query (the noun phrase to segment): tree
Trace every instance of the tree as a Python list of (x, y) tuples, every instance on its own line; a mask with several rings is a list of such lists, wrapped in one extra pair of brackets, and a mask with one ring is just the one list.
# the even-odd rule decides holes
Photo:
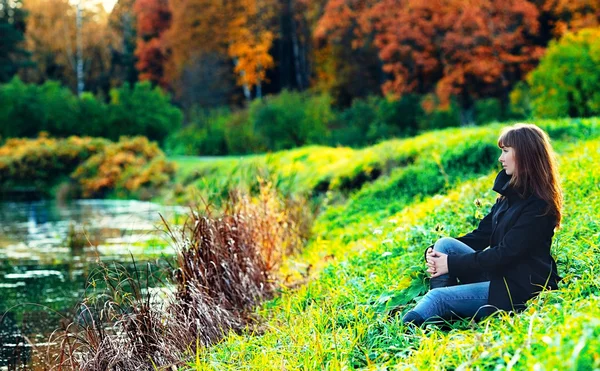
[(109, 16), (109, 31), (111, 39), (111, 69), (110, 73), (111, 79), (111, 86), (119, 86), (125, 82), (133, 85), (138, 79), (138, 72), (135, 66), (136, 62), (135, 54), (136, 40), (136, 19), (133, 7), (136, 0), (119, 0), (116, 4)]
[(528, 77), (534, 114), (541, 117), (586, 117), (600, 114), (600, 27), (590, 29), (584, 29), (576, 33), (567, 33), (558, 41), (552, 42), (537, 68)]
[(371, 19), (372, 8), (382, 1), (374, 1), (360, 0), (329, 0), (323, 10), (323, 14), (315, 25), (314, 36), (317, 45), (314, 57), (316, 65), (315, 69), (317, 90), (330, 92), (339, 106), (349, 106), (354, 98), (363, 98), (381, 92), (381, 86), (385, 77), (377, 48), (373, 41), (375, 34)]
[(21, 8), (21, 1), (16, 1), (0, 0), (0, 83), (9, 81), (17, 71), (19, 67), (26, 63), (27, 52), (22, 48), (24, 39), (23, 33), (24, 29), (24, 13)]
[(138, 60), (136, 66), (140, 74), (139, 75), (140, 80), (148, 80), (155, 84), (166, 87), (168, 83), (165, 74), (165, 63), (168, 57), (168, 53), (165, 47), (163, 39), (163, 34), (169, 29), (171, 22), (171, 13), (168, 0), (135, 0), (134, 9), (137, 20), (137, 44), (135, 54)]
[(455, 96), (462, 109), (462, 122), (467, 123), (473, 122), (473, 104), (475, 99), (487, 97), (498, 97), (506, 103), (512, 86), (534, 67), (544, 51), (543, 47), (533, 42), (539, 26), (538, 19), (539, 12), (534, 4), (521, 0), (492, 1), (482, 0), (472, 0), (467, 7), (462, 0), (383, 0), (371, 9), (369, 16), (374, 19), (378, 31), (375, 40), (384, 64), (384, 70), (392, 76), (383, 86), (384, 92), (399, 95), (409, 92), (425, 93), (434, 89), (443, 103), (448, 104), (451, 96)]
[(278, 36), (274, 41), (272, 50), (273, 56), (276, 61), (274, 68), (270, 76), (274, 82), (273, 90), (278, 92), (284, 89), (290, 89), (305, 90), (311, 85), (311, 74), (314, 64), (313, 31), (324, 10), (326, 0), (280, 0), (278, 16), (279, 22)]
[(274, 65), (270, 51), (272, 42), (276, 36), (276, 26), (273, 21), (277, 4), (275, 0), (232, 0), (221, 4), (210, 0), (172, 0), (171, 7), (173, 18), (172, 26), (165, 36), (167, 46), (171, 52), (168, 73), (171, 80), (177, 79), (188, 63), (202, 58), (203, 54), (210, 54), (230, 57), (236, 75), (238, 84), (244, 88), (244, 93), (248, 99), (254, 87), (260, 92), (261, 83), (265, 80), (266, 71)]
[(555, 35), (559, 36), (568, 31), (576, 31), (588, 27), (597, 27), (600, 23), (600, 2), (596, 0), (545, 0), (541, 10), (551, 13), (553, 20), (553, 26)]
[(261, 98), (261, 84), (265, 79), (266, 71), (274, 66), (273, 57), (269, 54), (275, 34), (269, 24), (273, 18), (273, 4), (263, 0), (239, 0), (235, 14), (229, 24), (228, 47), (228, 54), (233, 60), (235, 66), (234, 70), (237, 75), (237, 83), (244, 88), (244, 93), (247, 99), (251, 99), (250, 89), (256, 87), (257, 96)]
[(110, 38), (108, 34), (108, 15), (99, 1), (95, 0), (81, 0), (82, 21), (81, 28), (77, 30), (76, 13), (75, 6), (67, 0), (29, 0), (23, 4), (28, 14), (26, 21), (26, 48), (31, 54), (34, 64), (32, 68), (22, 69), (20, 73), (23, 80), (29, 82), (41, 83), (47, 80), (58, 80), (75, 91), (77, 82), (76, 72), (77, 56), (77, 32), (81, 37), (84, 78), (86, 89), (93, 92), (103, 91), (107, 93), (108, 85), (108, 76), (110, 69)]

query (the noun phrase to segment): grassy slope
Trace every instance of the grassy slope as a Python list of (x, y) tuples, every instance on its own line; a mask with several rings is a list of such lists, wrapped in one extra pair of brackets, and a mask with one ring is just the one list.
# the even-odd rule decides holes
[[(600, 174), (592, 172), (600, 158), (600, 141), (593, 140), (572, 145), (565, 140), (554, 143), (562, 154), (560, 159), (566, 194), (564, 225), (555, 238), (553, 247), (564, 281), (559, 292), (545, 293), (532, 302), (527, 312), (511, 317), (505, 315), (488, 319), (480, 324), (458, 323), (447, 333), (433, 327), (407, 332), (396, 318), (387, 318), (387, 310), (396, 305), (406, 305), (425, 291), (425, 279), (421, 259), (423, 247), (442, 235), (455, 236), (470, 230), (489, 208), (495, 196), (489, 189), (495, 175), (494, 170), (479, 174), (462, 173), (429, 192), (411, 192), (403, 197), (397, 190), (405, 179), (413, 179), (417, 189), (439, 175), (417, 179), (422, 170), (431, 170), (426, 159), (440, 155), (439, 165), (454, 145), (433, 151), (425, 145), (415, 148), (419, 158), (406, 167), (394, 168), (375, 182), (367, 184), (344, 204), (329, 207), (315, 225), (315, 238), (299, 261), (318, 265), (334, 257), (332, 263), (327, 263), (317, 279), (296, 291), (286, 291), (259, 310), (265, 321), (264, 332), (260, 336), (230, 334), (220, 345), (199, 353), (189, 367), (199, 369), (334, 369), (395, 366), (400, 368), (433, 369), (455, 368), (461, 365), (471, 368), (506, 367), (512, 364), (519, 369), (530, 369), (539, 363), (539, 369), (588, 369), (600, 367), (600, 338), (599, 281), (596, 275), (600, 216)], [(416, 141), (428, 136), (436, 143), (461, 143), (475, 128), (462, 132), (448, 131), (417, 137)], [(391, 158), (404, 151), (393, 147), (401, 144), (410, 148), (410, 140), (385, 142), (379, 145), (381, 156)], [(548, 131), (557, 138), (565, 139), (566, 125), (546, 122)], [(577, 130), (583, 138), (597, 136), (597, 120)], [(498, 125), (476, 133), (485, 140), (498, 135)], [(375, 156), (361, 164), (386, 163)], [(333, 172), (330, 179), (340, 179), (339, 173)], [(377, 146), (362, 151), (376, 151)]]
[[(309, 146), (291, 150), (260, 155), (217, 157), (212, 160), (208, 157), (192, 157), (182, 156), (170, 158), (178, 164), (176, 182), (199, 191), (206, 196), (220, 196), (222, 191), (236, 185), (252, 183), (257, 175), (268, 176), (281, 183), (283, 187), (297, 191), (320, 191), (333, 190), (352, 191), (360, 188), (363, 184), (376, 178), (381, 174), (385, 175), (404, 165), (413, 163), (426, 158), (434, 162), (443, 153), (454, 147), (461, 150), (475, 142), (485, 143), (493, 148), (501, 125), (495, 125), (465, 129), (453, 128), (425, 133), (413, 138), (388, 140), (374, 146), (358, 149), (338, 147)], [(598, 119), (589, 120), (544, 120), (537, 123), (549, 132), (553, 138), (565, 138), (575, 136), (584, 138), (590, 135), (593, 130), (598, 130)]]

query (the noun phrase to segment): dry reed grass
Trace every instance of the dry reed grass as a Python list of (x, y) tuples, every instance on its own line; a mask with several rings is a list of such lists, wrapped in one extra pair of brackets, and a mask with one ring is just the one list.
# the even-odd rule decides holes
[(180, 365), (183, 359), (196, 351), (196, 346), (209, 346), (218, 341), (230, 331), (240, 331), (253, 322), (251, 310), (262, 301), (273, 296), (276, 285), (276, 271), (285, 257), (300, 250), (308, 236), (312, 219), (302, 198), (282, 197), (269, 182), (260, 181), (259, 194), (255, 197), (239, 192), (232, 192), (226, 205), (221, 212), (216, 212), (208, 205), (192, 210), (183, 226), (171, 226), (163, 219), (166, 231), (176, 249), (176, 264), (170, 281), (173, 290), (162, 297), (150, 289), (148, 278), (152, 276), (150, 264), (143, 273), (136, 266), (133, 272), (122, 269), (116, 272), (103, 267), (103, 278), (107, 288), (96, 305), (86, 302), (81, 305), (77, 319), (53, 334), (50, 342), (59, 343), (60, 351), (46, 356), (51, 370), (123, 370), (168, 369)]

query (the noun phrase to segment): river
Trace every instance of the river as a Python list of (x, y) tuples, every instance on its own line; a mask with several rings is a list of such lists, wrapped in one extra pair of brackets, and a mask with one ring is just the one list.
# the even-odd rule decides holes
[(176, 221), (183, 218), (187, 210), (179, 207), (167, 207), (147, 202), (118, 200), (80, 200), (67, 203), (52, 201), (22, 202), (0, 202), (0, 370), (11, 369), (24, 365), (32, 369), (42, 369), (43, 365), (33, 356), (32, 347), (40, 349), (47, 345), (49, 334), (72, 319), (80, 301), (89, 290), (91, 279), (99, 276), (100, 266), (117, 266), (132, 267), (132, 255), (139, 267), (146, 261), (167, 259), (174, 254), (160, 219), (159, 212), (169, 221)]

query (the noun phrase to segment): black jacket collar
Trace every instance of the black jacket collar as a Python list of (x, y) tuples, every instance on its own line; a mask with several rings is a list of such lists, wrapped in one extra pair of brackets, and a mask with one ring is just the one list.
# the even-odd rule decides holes
[(512, 176), (507, 174), (505, 170), (503, 168), (498, 174), (496, 178), (494, 183), (493, 190), (500, 194), (504, 196), (508, 196), (510, 193), (514, 192), (510, 186), (509, 183)]
[(524, 192), (518, 192), (510, 185), (510, 181), (513, 175), (508, 175), (504, 169), (498, 173), (494, 183), (493, 190), (502, 195), (508, 198), (512, 203), (512, 200), (520, 198), (527, 198), (527, 195), (524, 197), (520, 195)]

